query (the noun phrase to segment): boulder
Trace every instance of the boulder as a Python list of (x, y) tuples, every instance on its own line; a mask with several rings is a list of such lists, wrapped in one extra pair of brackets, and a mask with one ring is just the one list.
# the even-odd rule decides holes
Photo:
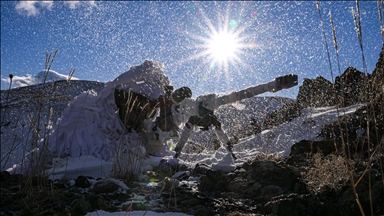
[(337, 94), (339, 103), (341, 107), (345, 107), (350, 106), (354, 104), (366, 102), (368, 101), (367, 99), (369, 98), (367, 92), (369, 88), (371, 80), (371, 74), (365, 74), (352, 67), (348, 67), (345, 71), (341, 76), (337, 76), (335, 80), (335, 87)]
[(308, 79), (304, 78), (303, 84), (299, 88), (299, 92), (297, 98), (297, 102), (300, 106), (304, 108), (309, 107), (317, 107), (332, 106), (336, 104), (335, 96), (335, 92), (332, 83), (321, 76), (319, 76), (315, 79)]

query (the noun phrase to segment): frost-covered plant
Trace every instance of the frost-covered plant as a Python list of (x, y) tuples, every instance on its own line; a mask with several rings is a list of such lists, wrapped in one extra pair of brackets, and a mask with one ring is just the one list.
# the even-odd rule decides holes
[(346, 185), (349, 178), (348, 164), (353, 167), (353, 161), (346, 159), (343, 155), (330, 154), (324, 157), (322, 153), (316, 153), (309, 160), (310, 164), (306, 171), (302, 173), (303, 179), (307, 185), (310, 191), (315, 192), (315, 193), (320, 192), (324, 189), (329, 189), (337, 190)]

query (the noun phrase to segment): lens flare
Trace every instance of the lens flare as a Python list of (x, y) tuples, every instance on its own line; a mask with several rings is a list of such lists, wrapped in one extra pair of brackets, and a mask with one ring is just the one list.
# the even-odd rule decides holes
[(198, 2), (194, 2), (193, 19), (190, 28), (184, 28), (182, 34), (186, 35), (191, 45), (187, 48), (190, 50), (195, 50), (193, 55), (182, 58), (178, 63), (181, 65), (188, 61), (200, 60), (198, 71), (207, 71), (204, 69), (209, 69), (208, 73), (214, 74), (218, 77), (224, 76), (226, 81), (228, 81), (229, 73), (240, 73), (244, 71), (253, 69), (245, 62), (251, 50), (259, 47), (254, 44), (255, 36), (248, 33), (250, 28), (254, 25), (256, 19), (245, 22), (243, 18), (246, 8), (235, 9), (229, 4), (225, 7), (214, 4), (215, 10), (209, 10), (201, 6)]

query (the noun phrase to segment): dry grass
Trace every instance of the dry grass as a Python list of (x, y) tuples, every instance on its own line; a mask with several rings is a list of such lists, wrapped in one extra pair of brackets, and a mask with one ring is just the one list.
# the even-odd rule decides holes
[[(362, 81), (365, 87), (364, 98), (367, 98), (371, 103), (367, 103), (367, 111), (366, 128), (362, 127), (366, 130), (365, 138), (367, 145), (367, 156), (368, 162), (365, 170), (361, 176), (356, 180), (354, 166), (352, 160), (351, 151), (348, 144), (352, 142), (347, 136), (344, 140), (343, 130), (348, 134), (348, 128), (342, 128), (340, 118), (338, 118), (340, 137), (342, 144), (343, 154), (338, 156), (334, 155), (330, 157), (324, 158), (319, 155), (315, 155), (311, 158), (313, 165), (304, 176), (304, 178), (311, 190), (318, 191), (325, 185), (329, 186), (333, 188), (339, 184), (340, 180), (345, 183), (348, 178), (355, 196), (361, 214), (365, 215), (362, 207), (359, 198), (356, 188), (362, 178), (368, 174), (369, 182), (370, 211), (373, 216), (371, 176), (370, 168), (374, 154), (382, 150), (382, 142), (378, 141), (373, 148), (370, 135), (372, 131), (378, 136), (377, 127), (370, 128), (370, 122), (377, 122), (375, 110), (374, 107), (376, 100), (372, 87), (369, 83), (368, 77), (362, 37), (361, 16), (360, 12), (359, 1), (356, 1), (356, 8), (352, 8), (352, 16), (354, 21), (356, 34), (361, 52), (364, 73), (366, 78)], [(329, 50), (320, 9), (320, 4), (317, 0), (316, 3), (319, 14), (330, 67), (330, 72), (333, 80), (333, 73)], [(330, 21), (332, 28), (333, 39), (335, 51), (337, 58), (338, 67), (340, 72), (340, 62), (338, 56), (338, 48), (336, 32), (332, 17), (330, 13)], [(383, 25), (380, 5), (384, 4), (378, 1), (378, 7), (380, 23), (383, 40), (384, 41)], [(339, 98), (339, 107), (343, 107), (343, 93), (340, 98), (334, 95), (335, 98)], [(381, 161), (381, 174), (383, 177), (383, 166)], [(384, 183), (384, 176), (383, 178), (383, 185)], [(364, 126), (363, 122), (360, 123)]]
[(309, 160), (311, 166), (307, 168), (307, 172), (302, 173), (303, 179), (304, 180), (311, 192), (317, 193), (321, 192), (325, 189), (331, 189), (336, 191), (347, 184), (347, 182), (349, 179), (349, 167), (354, 167), (354, 161), (346, 159), (343, 155), (330, 154), (324, 157), (322, 153), (315, 153)]
[[(23, 155), (28, 155), (23, 158), (21, 169), (21, 173), (27, 173), (28, 175), (24, 176), (24, 185), (20, 185), (19, 192), (28, 195), (22, 200), (26, 204), (26, 208), (29, 209), (27, 204), (32, 205), (37, 198), (36, 196), (44, 198), (54, 197), (55, 192), (52, 183), (48, 178), (48, 174), (44, 165), (46, 161), (46, 155), (48, 154), (47, 145), (47, 138), (50, 133), (50, 126), (53, 120), (53, 107), (50, 105), (44, 107), (43, 101), (47, 100), (45, 92), (50, 91), (53, 98), (47, 98), (50, 99), (55, 99), (57, 89), (54, 82), (50, 86), (46, 84), (48, 75), (55, 58), (58, 52), (58, 48), (53, 54), (46, 51), (45, 72), (42, 84), (34, 100), (38, 105), (34, 114), (28, 117), (28, 122), (24, 123), (20, 123), (20, 116), (17, 120), (16, 125), (21, 125), (22, 131), (21, 137), (15, 137), (10, 149), (8, 153), (1, 158), (1, 163), (4, 167), (17, 148), (22, 148)], [(10, 74), (10, 85), (8, 91), (8, 98), (11, 93), (13, 75)], [(68, 85), (76, 69), (71, 69), (70, 74), (67, 80), (67, 85)], [(8, 101), (7, 100), (2, 118), (3, 119), (6, 114), (6, 110)], [(49, 113), (48, 117), (42, 113)], [(2, 170), (6, 169), (2, 166)]]
[(116, 178), (123, 179), (129, 181), (133, 181), (138, 180), (138, 177), (142, 171), (141, 170), (145, 156), (145, 150), (139, 143), (134, 147), (130, 146), (128, 147), (125, 143), (124, 137), (119, 145), (119, 149), (116, 150), (116, 155), (113, 162), (112, 176)]

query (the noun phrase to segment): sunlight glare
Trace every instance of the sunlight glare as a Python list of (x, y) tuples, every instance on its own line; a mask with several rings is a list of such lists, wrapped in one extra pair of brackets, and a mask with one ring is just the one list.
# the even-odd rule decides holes
[(209, 75), (221, 76), (222, 74), (228, 79), (231, 75), (229, 74), (240, 73), (245, 70), (252, 70), (246, 59), (250, 57), (250, 53), (259, 47), (259, 43), (256, 43), (257, 36), (248, 34), (249, 28), (254, 28), (252, 27), (257, 18), (249, 22), (242, 22), (242, 17), (231, 15), (232, 10), (229, 5), (221, 13), (217, 13), (217, 16), (209, 17), (204, 8), (197, 2), (194, 3), (198, 11), (195, 14), (194, 24), (197, 28), (192, 31), (181, 31), (182, 34), (186, 34), (187, 37), (192, 40), (189, 48), (194, 50), (193, 54), (185, 58), (182, 58), (178, 63), (181, 67), (185, 62), (192, 61), (201, 61), (197, 64), (201, 67), (207, 66)]
[(222, 32), (215, 34), (212, 38), (208, 43), (208, 52), (214, 60), (221, 62), (226, 62), (235, 56), (239, 48), (239, 46), (235, 36), (230, 33), (226, 32)]

